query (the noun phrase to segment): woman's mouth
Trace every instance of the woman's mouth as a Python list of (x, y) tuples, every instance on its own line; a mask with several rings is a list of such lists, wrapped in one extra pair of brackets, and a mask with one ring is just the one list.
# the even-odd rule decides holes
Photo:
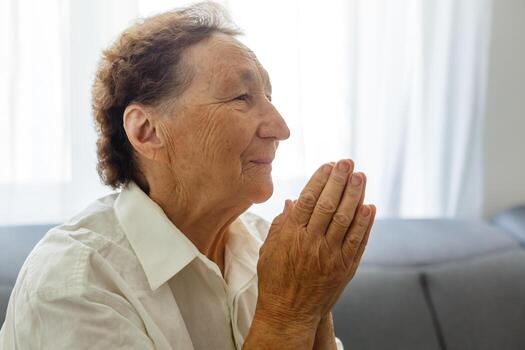
[(271, 164), (273, 160), (271, 159), (268, 159), (264, 160), (253, 160), (250, 162), (260, 165), (269, 165)]

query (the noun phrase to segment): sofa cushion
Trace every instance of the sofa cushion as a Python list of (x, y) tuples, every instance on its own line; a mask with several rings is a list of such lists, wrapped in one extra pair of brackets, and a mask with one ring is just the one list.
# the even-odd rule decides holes
[(384, 265), (388, 267), (395, 266), (421, 266), (451, 261), (485, 254), (489, 252), (500, 251), (519, 246), (518, 240), (506, 234), (497, 228), (485, 222), (472, 220), (434, 219), (384, 219), (375, 221), (367, 246), (366, 251), (362, 259), (362, 264)]
[(504, 211), (498, 214), (491, 219), (491, 222), (495, 225), (499, 227), (518, 239), (524, 247), (525, 245), (525, 205), (521, 205)]
[(418, 272), (409, 268), (388, 269), (360, 266), (356, 274), (333, 309), (334, 323), (336, 336), (341, 339), (347, 348), (364, 350), (371, 349), (429, 350), (440, 349), (433, 322), (420, 285)]
[(463, 350), (468, 349), (485, 350), (502, 349), (511, 350), (525, 349), (525, 250), (518, 248), (509, 251), (484, 255), (477, 258), (428, 268), (426, 272), (430, 297), (443, 332), (447, 350)]

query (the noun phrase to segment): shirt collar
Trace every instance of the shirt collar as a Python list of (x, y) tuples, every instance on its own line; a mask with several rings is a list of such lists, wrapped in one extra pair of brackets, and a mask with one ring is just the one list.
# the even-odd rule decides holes
[(257, 274), (257, 264), (259, 256), (259, 250), (263, 243), (260, 233), (256, 226), (254, 221), (255, 215), (248, 213), (242, 215), (230, 225), (230, 235), (227, 242), (225, 250), (225, 279), (229, 287), (234, 291), (241, 289), (247, 283)]
[[(115, 212), (127, 238), (143, 268), (151, 289), (155, 290), (165, 283), (190, 263), (194, 258), (200, 258), (203, 262), (220, 275), (218, 267), (199, 251), (195, 245), (171, 222), (162, 209), (133, 182), (130, 182), (119, 194), (114, 204)], [(258, 254), (262, 241), (253, 225), (241, 215), (230, 226), (230, 236), (228, 237), (225, 255), (225, 278), (229, 286), (233, 288), (239, 287), (251, 279), (256, 273)]]

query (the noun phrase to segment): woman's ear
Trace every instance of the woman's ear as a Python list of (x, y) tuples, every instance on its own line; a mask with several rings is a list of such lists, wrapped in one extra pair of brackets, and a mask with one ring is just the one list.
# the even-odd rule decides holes
[(154, 118), (145, 107), (138, 104), (129, 104), (125, 110), (123, 116), (123, 126), (129, 141), (137, 153), (148, 159), (156, 161), (163, 161), (162, 156), (165, 146), (159, 134), (160, 130), (155, 127), (155, 122)]

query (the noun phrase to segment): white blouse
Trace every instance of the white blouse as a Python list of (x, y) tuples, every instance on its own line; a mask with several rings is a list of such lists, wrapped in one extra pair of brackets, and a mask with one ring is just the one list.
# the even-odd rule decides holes
[[(133, 182), (120, 192), (101, 198), (66, 223), (50, 230), (33, 250), (23, 265), (10, 298), (5, 321), (0, 332), (0, 348), (5, 350), (18, 349), (241, 349), (250, 327), (257, 299), (257, 281), (256, 268), (259, 250), (269, 229), (269, 224), (261, 218), (251, 213), (245, 213), (232, 223), (225, 251), (225, 274), (223, 278), (217, 265), (200, 252), (194, 245), (167, 217), (159, 206), (154, 202)], [(336, 339), (338, 349), (343, 349), (342, 344)]]

